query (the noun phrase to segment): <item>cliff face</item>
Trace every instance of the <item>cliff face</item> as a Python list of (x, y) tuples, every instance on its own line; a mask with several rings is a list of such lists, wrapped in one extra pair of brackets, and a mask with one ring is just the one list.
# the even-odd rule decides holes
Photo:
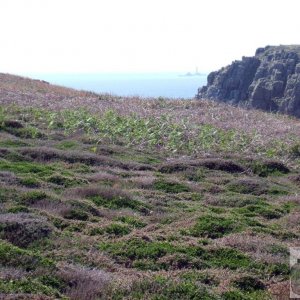
[(196, 97), (199, 99), (203, 98), (221, 101), (269, 111), (276, 111), (300, 117), (300, 46), (269, 46), (257, 49), (254, 57), (243, 57), (241, 61), (235, 61), (230, 65), (208, 75), (208, 80), (207, 85), (199, 89)]

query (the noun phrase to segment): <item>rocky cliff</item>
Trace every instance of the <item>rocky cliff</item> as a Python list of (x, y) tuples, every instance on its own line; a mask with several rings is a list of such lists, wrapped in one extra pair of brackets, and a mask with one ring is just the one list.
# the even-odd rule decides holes
[(257, 49), (254, 57), (243, 57), (241, 61), (235, 61), (230, 65), (208, 75), (207, 85), (199, 89), (196, 97), (199, 99), (203, 98), (216, 100), (233, 104), (270, 111), (276, 111), (300, 117), (300, 45), (293, 45), (289, 46), (269, 46)]

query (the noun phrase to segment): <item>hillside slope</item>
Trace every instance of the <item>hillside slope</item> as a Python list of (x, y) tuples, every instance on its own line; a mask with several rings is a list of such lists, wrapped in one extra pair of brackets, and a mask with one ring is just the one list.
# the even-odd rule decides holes
[(300, 123), (297, 119), (255, 111), (246, 110), (208, 101), (124, 98), (77, 91), (2, 73), (0, 82), (0, 298), (9, 299), (285, 299), (289, 293), (289, 246), (299, 246), (300, 186)]

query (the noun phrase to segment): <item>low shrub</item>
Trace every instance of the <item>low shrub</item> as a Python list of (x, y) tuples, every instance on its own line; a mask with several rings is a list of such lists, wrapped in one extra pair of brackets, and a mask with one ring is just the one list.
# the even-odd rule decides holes
[(36, 279), (28, 278), (29, 279), (11, 280), (1, 280), (0, 278), (0, 293), (7, 294), (37, 294), (41, 296), (41, 297), (48, 296), (57, 297), (61, 297), (61, 295), (57, 290), (43, 284), (37, 280)]
[(27, 271), (35, 270), (38, 268), (47, 268), (48, 270), (54, 267), (54, 262), (48, 259), (44, 258), (38, 254), (36, 254), (31, 251), (22, 249), (7, 242), (0, 239), (0, 265), (7, 267), (15, 267), (24, 269)]
[(134, 217), (130, 216), (119, 216), (121, 217), (117, 217), (116, 220), (127, 224), (130, 225), (135, 228), (142, 228), (146, 226), (146, 224), (140, 220)]
[(289, 150), (290, 154), (293, 158), (299, 158), (300, 156), (300, 143), (295, 143), (297, 144), (292, 145)]
[(78, 188), (73, 190), (74, 195), (80, 196), (92, 200), (97, 206), (101, 206), (113, 209), (124, 208), (129, 208), (135, 210), (142, 210), (144, 207), (146, 210), (146, 205), (139, 201), (132, 198), (130, 194), (120, 189), (106, 186), (96, 187)]
[(175, 193), (188, 192), (191, 190), (185, 185), (180, 183), (174, 182), (169, 182), (161, 179), (154, 182), (153, 188), (154, 186), (154, 189), (162, 191), (168, 193)]
[(8, 213), (12, 213), (14, 214), (23, 212), (24, 213), (28, 213), (30, 211), (28, 207), (23, 205), (18, 205), (10, 207), (7, 211)]
[(222, 216), (207, 215), (203, 215), (205, 216), (200, 217), (195, 225), (187, 231), (188, 234), (197, 237), (219, 238), (227, 234), (237, 231), (239, 226), (238, 227), (237, 221), (230, 218), (220, 217)]
[(83, 221), (87, 221), (89, 218), (89, 214), (86, 212), (78, 208), (72, 208), (68, 210), (67, 209), (64, 213), (63, 211), (63, 217), (67, 219), (78, 220)]
[(25, 177), (27, 178), (22, 178), (19, 180), (21, 185), (23, 185), (30, 188), (36, 188), (40, 187), (40, 183), (36, 178), (32, 177)]
[(74, 178), (72, 178), (60, 175), (61, 174), (54, 174), (52, 175), (46, 179), (48, 183), (49, 182), (60, 186), (67, 187), (69, 187), (82, 184), (87, 182), (86, 180), (82, 180)]
[(243, 207), (247, 205), (256, 205), (260, 204), (264, 205), (265, 202), (260, 198), (256, 196), (252, 195), (248, 195), (240, 194), (242, 195), (235, 194), (231, 194), (227, 193), (229, 194), (223, 194), (217, 197), (212, 197), (205, 200), (206, 203), (210, 205), (225, 207)]
[(85, 299), (86, 300), (102, 299), (110, 285), (111, 280), (111, 276), (105, 271), (94, 268), (89, 268), (84, 266), (74, 265), (67, 265), (65, 264), (60, 266), (60, 271), (59, 269), (58, 275), (66, 284), (65, 293), (70, 299), (79, 300)]
[(279, 175), (286, 174), (290, 172), (289, 168), (284, 165), (283, 163), (276, 161), (270, 160), (266, 160), (268, 161), (253, 161), (250, 165), (251, 170), (252, 168), (253, 173), (257, 174), (257, 175), (262, 177), (266, 177), (270, 175)]
[(252, 269), (257, 268), (259, 269), (263, 267), (259, 264), (255, 264), (250, 258), (242, 252), (238, 250), (232, 248), (228, 248), (226, 247), (224, 248), (219, 248), (213, 249), (207, 252), (204, 257), (203, 259), (208, 261), (209, 265), (213, 267), (215, 267), (228, 268), (233, 270), (242, 269)]
[(283, 211), (279, 209), (273, 208), (268, 205), (249, 205), (242, 208), (239, 208), (237, 211), (242, 214), (243, 214), (248, 217), (259, 216), (261, 216), (267, 219), (275, 219), (279, 218), (283, 216)]
[(105, 228), (105, 232), (112, 235), (121, 236), (129, 234), (131, 231), (129, 227), (125, 225), (121, 225), (116, 223), (113, 223)]
[(207, 288), (196, 283), (189, 281), (183, 280), (179, 281), (175, 281), (162, 277), (158, 277), (155, 279), (146, 279), (134, 282), (134, 284), (127, 290), (123, 289), (115, 292), (116, 299), (122, 299), (128, 296), (132, 299), (166, 300), (170, 299), (179, 300), (201, 299), (202, 300), (212, 300), (216, 299), (216, 295), (208, 292)]
[(43, 191), (30, 191), (21, 195), (21, 201), (22, 203), (27, 205), (34, 204), (39, 201), (47, 198), (47, 194)]
[(250, 292), (258, 290), (263, 290), (266, 288), (263, 282), (256, 278), (251, 276), (245, 276), (234, 280), (233, 282), (234, 286), (242, 290)]
[(9, 171), (13, 172), (17, 174), (35, 174), (39, 176), (48, 176), (52, 174), (54, 170), (54, 167), (50, 165), (42, 164), (34, 162), (24, 161), (15, 161), (17, 162), (9, 161), (0, 161), (0, 169), (4, 171)]
[(52, 226), (43, 218), (38, 218), (30, 214), (21, 213), (14, 214), (10, 213), (0, 215), (0, 237), (8, 241), (17, 246), (26, 247), (33, 242), (41, 239), (47, 237), (49, 237), (53, 230)]
[(248, 194), (259, 195), (263, 194), (267, 192), (267, 187), (266, 183), (253, 179), (246, 178), (248, 179), (238, 179), (234, 180), (227, 185), (227, 187), (229, 191), (243, 194)]

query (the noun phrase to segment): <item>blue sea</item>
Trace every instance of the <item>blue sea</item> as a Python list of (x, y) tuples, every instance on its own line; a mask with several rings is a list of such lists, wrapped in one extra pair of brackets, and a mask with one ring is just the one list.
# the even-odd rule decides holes
[(125, 96), (157, 97), (161, 96), (171, 98), (193, 98), (197, 92), (198, 88), (206, 84), (207, 75), (204, 74), (188, 76), (184, 74), (176, 73), (145, 73), (141, 74), (110, 73), (106, 74), (26, 74), (27, 76), (47, 81), (53, 84), (69, 87), (81, 90), (85, 90), (100, 93), (109, 93), (114, 95)]

